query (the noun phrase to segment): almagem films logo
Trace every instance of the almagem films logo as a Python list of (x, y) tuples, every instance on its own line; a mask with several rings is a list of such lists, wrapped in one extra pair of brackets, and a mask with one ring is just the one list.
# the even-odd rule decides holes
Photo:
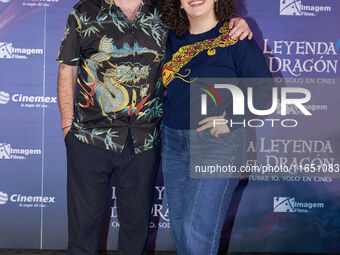
[(301, 0), (280, 0), (280, 15), (300, 16), (302, 15), (301, 8)]
[(11, 159), (11, 146), (10, 144), (0, 143), (0, 159)]
[(32, 55), (43, 55), (44, 52), (43, 49), (23, 48), (17, 48), (13, 46), (13, 43), (9, 42), (0, 42), (0, 59), (27, 59)]
[(13, 148), (12, 149), (11, 144), (7, 143), (1, 143), (0, 141), (0, 161), (1, 159), (10, 160), (23, 160), (28, 158), (26, 157), (36, 156), (40, 156), (42, 152), (41, 153), (41, 149), (37, 149), (27, 148), (23, 149), (22, 147), (21, 149)]
[(321, 202), (297, 202), (295, 198), (296, 197), (274, 197), (273, 204), (273, 212), (288, 213), (308, 213), (313, 209), (323, 209), (325, 206), (325, 204)]
[(295, 202), (295, 198), (291, 197), (274, 197), (274, 212), (294, 212), (295, 210), (294, 206)]
[(279, 0), (280, 2), (280, 15), (287, 16), (316, 16), (318, 13), (323, 12), (331, 12), (332, 10), (331, 6), (317, 5), (303, 5), (303, 0)]

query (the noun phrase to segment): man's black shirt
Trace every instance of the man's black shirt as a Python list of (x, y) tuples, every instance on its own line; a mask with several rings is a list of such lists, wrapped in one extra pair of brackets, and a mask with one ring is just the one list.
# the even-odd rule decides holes
[(159, 127), (162, 115), (163, 87), (160, 78), (161, 62), (164, 56), (167, 31), (161, 20), (161, 16), (159, 10), (151, 0), (144, 0), (137, 11), (134, 21), (130, 22), (118, 6), (111, 0), (82, 0), (73, 7), (70, 12), (57, 60), (61, 63), (79, 66), (78, 82), (75, 108), (71, 132), (81, 141), (111, 150), (122, 151), (130, 129), (134, 144), (136, 154), (145, 151), (153, 147), (159, 140), (160, 131)]

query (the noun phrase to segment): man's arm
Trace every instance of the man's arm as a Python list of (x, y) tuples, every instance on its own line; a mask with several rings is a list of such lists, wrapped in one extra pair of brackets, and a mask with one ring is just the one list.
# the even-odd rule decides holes
[(71, 128), (74, 109), (74, 100), (78, 70), (79, 66), (72, 66), (61, 63), (59, 67), (58, 84), (58, 98), (59, 106), (61, 114), (62, 130), (65, 138), (67, 133)]

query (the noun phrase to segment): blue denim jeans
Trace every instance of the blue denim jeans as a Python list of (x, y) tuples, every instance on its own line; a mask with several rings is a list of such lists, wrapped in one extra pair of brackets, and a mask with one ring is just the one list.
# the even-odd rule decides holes
[(162, 146), (162, 166), (164, 175), (165, 191), (167, 196), (170, 216), (172, 237), (176, 249), (179, 255), (204, 255), (217, 254), (223, 225), (233, 192), (237, 185), (239, 180), (234, 174), (232, 178), (227, 175), (223, 177), (213, 178), (203, 175), (197, 178), (193, 178), (190, 174), (190, 169), (196, 169), (192, 165), (198, 162), (192, 162), (192, 158), (198, 159), (200, 165), (228, 164), (239, 166), (244, 163), (246, 153), (245, 148), (245, 130), (241, 128), (230, 133), (221, 135), (217, 138), (210, 134), (209, 130), (198, 132), (194, 130), (177, 130), (164, 126), (164, 136)]

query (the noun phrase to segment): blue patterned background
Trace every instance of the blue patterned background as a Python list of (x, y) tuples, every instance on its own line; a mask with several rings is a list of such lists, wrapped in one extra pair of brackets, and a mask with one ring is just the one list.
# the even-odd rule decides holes
[[(66, 158), (60, 123), (60, 117), (56, 97), (58, 63), (55, 61), (69, 11), (76, 1), (62, 0), (0, 0), (0, 207), (0, 248), (65, 249), (67, 242), (66, 183)], [(312, 140), (330, 141), (332, 149), (322, 153), (314, 153), (305, 157), (333, 160), (339, 163), (340, 153), (340, 125), (338, 115), (339, 101), (336, 97), (340, 92), (338, 86), (321, 84), (339, 77), (339, 66), (340, 30), (339, 23), (340, 2), (336, 0), (238, 0), (239, 14), (246, 18), (277, 80), (293, 77), (328, 78), (319, 80), (320, 85), (313, 89), (313, 104), (328, 105), (327, 110), (315, 112), (314, 117), (297, 129), (286, 132), (279, 129), (261, 130), (257, 132), (257, 144), (261, 144), (260, 138), (265, 138), (264, 143), (273, 139)], [(223, 234), (222, 249), (229, 247), (229, 251), (258, 252), (328, 252), (340, 253), (340, 181), (336, 178), (314, 178), (310, 180), (250, 180), (247, 184), (243, 181), (234, 195), (233, 204), (229, 211)], [(161, 171), (156, 188), (155, 204), (150, 229), (150, 248), (158, 250), (173, 250), (170, 234), (168, 212)], [(104, 221), (101, 246), (111, 250), (117, 249), (117, 221), (112, 190), (108, 199), (107, 216)], [(312, 208), (302, 213), (284, 203), (293, 201), (323, 203), (323, 208)], [(20, 202), (20, 196), (47, 197), (42, 204), (38, 200)], [(306, 43), (322, 45), (319, 51), (306, 50)], [(255, 156), (261, 161), (265, 156), (259, 153)], [(287, 41), (291, 46), (290, 51), (285, 43), (280, 41)], [(44, 97), (45, 103), (39, 102), (40, 98)], [(239, 206), (235, 213), (235, 205)], [(231, 236), (229, 230), (233, 227)], [(295, 155), (290, 151), (289, 156)]]

